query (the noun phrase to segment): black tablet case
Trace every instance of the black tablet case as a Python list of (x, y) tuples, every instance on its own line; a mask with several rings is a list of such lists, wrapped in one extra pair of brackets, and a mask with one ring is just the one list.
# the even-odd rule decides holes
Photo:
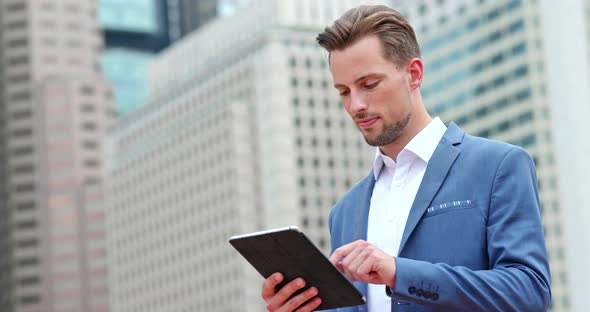
[(278, 289), (293, 279), (300, 277), (307, 282), (305, 289), (312, 286), (316, 287), (319, 291), (318, 296), (323, 300), (317, 310), (321, 310), (365, 304), (364, 296), (356, 289), (303, 233), (295, 227), (289, 227), (254, 233), (250, 235), (241, 235), (230, 238), (230, 242), (235, 249), (239, 251), (248, 262), (265, 278), (276, 272), (281, 272), (286, 279), (276, 288)]

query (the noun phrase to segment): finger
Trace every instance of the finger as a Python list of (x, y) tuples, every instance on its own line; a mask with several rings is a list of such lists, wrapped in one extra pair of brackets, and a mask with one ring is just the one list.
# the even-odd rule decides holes
[(281, 311), (293, 311), (297, 310), (298, 311), (304, 307), (308, 304), (302, 305), (314, 297), (317, 296), (318, 292), (317, 288), (313, 287), (312, 287), (292, 298), (281, 308)]
[(359, 264), (359, 265), (355, 270), (356, 275), (359, 281), (376, 284), (383, 284), (380, 278), (378, 266), (379, 266), (378, 260), (369, 253), (363, 262)]
[(329, 259), (335, 266), (353, 250), (357, 247), (357, 245), (363, 242), (365, 242), (361, 240), (357, 240), (357, 241), (347, 244), (336, 249)]
[(359, 246), (349, 254), (343, 261), (342, 265), (344, 269), (345, 275), (346, 275), (353, 280), (358, 280), (361, 278), (359, 275), (358, 269), (361, 264), (366, 261), (367, 257), (367, 246)]
[(322, 301), (321, 298), (317, 297), (310, 301), (300, 308), (295, 311), (298, 312), (309, 312), (313, 311), (320, 305)]
[(283, 279), (284, 278), (282, 274), (277, 272), (273, 274), (266, 279), (265, 280), (263, 284), (262, 294), (262, 298), (266, 301), (273, 297), (274, 296), (276, 292), (275, 288)]
[(364, 280), (361, 281), (376, 284), (381, 284), (392, 285), (395, 278), (395, 258), (384, 253), (375, 248), (369, 256), (366, 261), (362, 263), (357, 270)]
[[(297, 291), (305, 286), (305, 282), (302, 278), (298, 278), (288, 283), (284, 286), (270, 298), (267, 302), (267, 308), (270, 312), (283, 306), (292, 295)], [(295, 307), (287, 311), (292, 311)]]

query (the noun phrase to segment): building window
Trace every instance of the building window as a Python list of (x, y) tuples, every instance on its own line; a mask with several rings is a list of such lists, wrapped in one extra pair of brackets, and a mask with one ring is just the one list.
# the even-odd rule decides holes
[(17, 266), (22, 267), (37, 266), (39, 263), (39, 259), (37, 258), (24, 258), (17, 261)]
[(89, 122), (85, 122), (82, 124), (82, 128), (85, 130), (90, 131), (95, 131), (97, 129), (97, 125), (95, 123)]
[(98, 147), (98, 143), (95, 141), (85, 141), (83, 144), (83, 146), (84, 148), (92, 150), (96, 150)]
[(78, 12), (80, 10), (79, 6), (73, 4), (69, 4), (65, 6), (66, 11), (73, 12)]
[(26, 21), (22, 20), (18, 20), (10, 22), (9, 22), (5, 24), (5, 28), (11, 30), (23, 29), (27, 27), (27, 25)]
[(20, 298), (20, 303), (24, 305), (35, 304), (40, 303), (41, 301), (41, 299), (39, 295), (26, 295), (21, 297)]
[(15, 156), (20, 156), (29, 155), (33, 153), (33, 147), (31, 146), (26, 146), (22, 147), (16, 148), (11, 153)]
[(16, 56), (8, 59), (8, 63), (11, 65), (25, 65), (29, 63), (29, 59), (28, 56), (24, 56), (23, 55), (19, 56)]
[(526, 51), (526, 44), (525, 42), (521, 42), (517, 44), (512, 48), (512, 54), (514, 55), (518, 55)]
[(519, 102), (529, 98), (531, 94), (531, 93), (530, 89), (526, 88), (528, 89), (524, 89), (518, 92), (515, 97), (516, 97), (516, 100), (519, 101)]
[(32, 229), (37, 227), (37, 221), (35, 220), (28, 220), (24, 221), (21, 221), (16, 223), (15, 225), (17, 229), (23, 230)]
[(525, 65), (522, 65), (515, 69), (513, 73), (514, 78), (519, 78), (527, 75), (528, 73), (528, 67), (525, 63)]
[(13, 48), (18, 48), (26, 46), (28, 43), (28, 42), (27, 38), (14, 38), (16, 39), (8, 40), (7, 45), (8, 47)]
[(84, 162), (85, 167), (88, 168), (97, 168), (99, 165), (99, 161), (96, 159), (86, 159)]
[(307, 206), (307, 198), (303, 197), (301, 197), (300, 200), (300, 205), (303, 209), (304, 208)]
[(509, 32), (513, 33), (522, 30), (524, 27), (524, 21), (521, 19), (513, 23), (509, 26)]
[(87, 86), (83, 86), (80, 88), (80, 92), (85, 95), (92, 95), (96, 92), (95, 91), (94, 87), (85, 85)]
[(506, 81), (506, 77), (502, 75), (494, 79), (493, 84), (495, 88), (496, 88), (500, 87), (504, 85)]
[(16, 209), (19, 211), (27, 211), (32, 210), (36, 208), (36, 206), (34, 202), (24, 202), (16, 204)]
[(17, 2), (10, 4), (6, 4), (5, 9), (10, 12), (13, 13), (15, 12), (13, 11), (21, 11), (25, 9), (26, 8), (26, 4), (27, 3), (18, 1), (19, 2)]
[(418, 9), (418, 12), (420, 16), (424, 16), (426, 14), (427, 10), (427, 9), (426, 5), (422, 3), (422, 5), (421, 3)]
[(36, 239), (26, 239), (17, 242), (17, 247), (22, 248), (27, 248), (34, 247), (38, 246), (38, 240)]
[(87, 113), (95, 112), (96, 110), (95, 106), (94, 105), (89, 103), (86, 103), (81, 105), (81, 111)]
[(16, 174), (25, 174), (34, 172), (34, 166), (29, 164), (27, 165), (16, 166), (13, 168), (13, 172)]
[(22, 101), (29, 100), (30, 98), (30, 93), (26, 91), (22, 92), (18, 92), (10, 95), (10, 100), (15, 101)]
[(32, 183), (27, 183), (23, 184), (19, 184), (15, 186), (15, 192), (19, 193), (24, 192), (32, 192), (36, 189), (34, 184)]
[(303, 217), (302, 220), (302, 224), (304, 228), (307, 228), (309, 224), (309, 219), (307, 217)]
[(524, 148), (535, 144), (536, 142), (536, 138), (535, 134), (529, 134), (521, 139), (516, 145), (518, 145)]
[(510, 122), (506, 120), (502, 122), (497, 126), (497, 131), (499, 132), (503, 132), (508, 130), (510, 127)]
[(16, 111), (12, 113), (11, 118), (15, 119), (15, 120), (31, 118), (32, 114), (30, 110), (23, 110), (21, 111)]

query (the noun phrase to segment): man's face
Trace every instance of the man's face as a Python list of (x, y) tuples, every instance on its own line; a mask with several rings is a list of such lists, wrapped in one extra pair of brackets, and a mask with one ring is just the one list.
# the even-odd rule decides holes
[(391, 60), (384, 58), (380, 41), (377, 36), (367, 36), (354, 44), (342, 50), (335, 50), (331, 52), (330, 65), (335, 86), (338, 90), (344, 107), (364, 136), (368, 144), (374, 146), (384, 146), (394, 142), (400, 137), (410, 120), (413, 106), (410, 96), (409, 73), (403, 68), (398, 68)]

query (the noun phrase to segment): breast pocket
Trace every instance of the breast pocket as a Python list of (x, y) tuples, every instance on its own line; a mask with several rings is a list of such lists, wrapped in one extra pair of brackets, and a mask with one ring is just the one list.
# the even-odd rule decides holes
[(468, 209), (472, 209), (474, 206), (472, 200), (458, 200), (456, 201), (452, 201), (446, 202), (429, 207), (424, 214), (424, 218), (427, 218), (446, 213), (459, 210)]

